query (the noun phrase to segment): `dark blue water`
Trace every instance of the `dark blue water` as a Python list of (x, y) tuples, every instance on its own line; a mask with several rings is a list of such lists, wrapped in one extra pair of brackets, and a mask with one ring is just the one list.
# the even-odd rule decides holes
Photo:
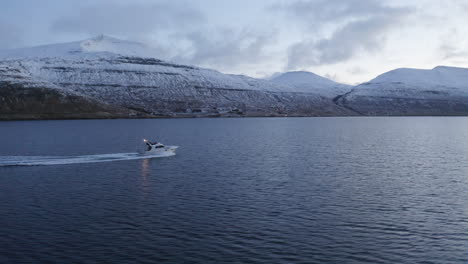
[(258, 118), (251, 119), (104, 120), (78, 121), (3, 122), (0, 126), (0, 156), (73, 156), (135, 152), (143, 137), (160, 140), (167, 144), (180, 146), (175, 157), (47, 166), (0, 167), (0, 263), (468, 263), (468, 118)]

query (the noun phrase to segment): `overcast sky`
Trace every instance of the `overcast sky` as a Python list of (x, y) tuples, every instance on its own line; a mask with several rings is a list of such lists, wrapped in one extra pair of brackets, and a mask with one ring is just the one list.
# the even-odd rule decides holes
[(0, 0), (0, 49), (30, 46), (52, 43), (82, 40), (102, 33), (114, 37), (142, 42), (156, 49), (159, 58), (213, 68), (226, 73), (244, 74), (256, 77), (265, 77), (277, 72), (304, 70), (313, 72), (340, 82), (352, 84), (367, 81), (386, 71), (401, 67), (422, 68), (432, 68), (438, 65), (468, 67), (468, 0), (235, 0), (46, 0)]

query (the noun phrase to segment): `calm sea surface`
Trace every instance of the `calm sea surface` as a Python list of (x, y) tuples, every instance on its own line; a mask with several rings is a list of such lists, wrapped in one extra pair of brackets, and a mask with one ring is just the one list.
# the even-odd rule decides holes
[[(413, 118), (285, 118), (118, 120), (0, 122), (0, 263), (373, 263), (468, 263), (468, 118)], [(125, 159), (138, 149), (144, 137), (179, 146), (176, 156), (150, 159)], [(49, 156), (59, 156), (62, 165), (35, 166), (12, 166), (26, 159), (13, 156), (31, 156), (36, 165)], [(110, 154), (121, 161), (89, 163), (108, 160), (102, 154)]]

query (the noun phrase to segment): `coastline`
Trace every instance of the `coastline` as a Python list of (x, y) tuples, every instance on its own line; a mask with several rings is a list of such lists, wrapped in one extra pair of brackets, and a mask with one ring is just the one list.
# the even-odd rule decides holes
[(449, 115), (446, 114), (442, 115), (430, 115), (432, 114), (424, 115), (304, 115), (294, 114), (288, 115), (284, 114), (268, 115), (194, 115), (157, 116), (134, 116), (118, 115), (106, 113), (99, 113), (95, 114), (73, 114), (61, 116), (51, 115), (44, 115), (40, 116), (16, 114), (8, 115), (4, 115), (0, 114), (0, 122), (17, 121), (47, 121), (70, 120), (104, 120), (127, 119), (136, 119), (134, 120), (143, 119), (208, 119), (212, 118), (217, 119), (228, 118), (226, 119), (236, 118), (234, 119), (241, 118), (322, 118), (365, 117), (369, 118), (378, 117), (395, 117), (393, 118), (402, 117), (468, 117), (468, 114), (462, 115), (455, 114)]

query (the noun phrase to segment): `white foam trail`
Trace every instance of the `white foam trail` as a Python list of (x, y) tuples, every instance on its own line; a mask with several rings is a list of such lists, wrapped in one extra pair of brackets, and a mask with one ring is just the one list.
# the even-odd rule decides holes
[(13, 166), (35, 166), (60, 165), (90, 163), (110, 162), (117, 161), (134, 160), (154, 158), (167, 157), (177, 155), (173, 152), (168, 151), (163, 153), (148, 155), (137, 153), (126, 153), (104, 154), (94, 155), (72, 156), (0, 156), (0, 167)]

